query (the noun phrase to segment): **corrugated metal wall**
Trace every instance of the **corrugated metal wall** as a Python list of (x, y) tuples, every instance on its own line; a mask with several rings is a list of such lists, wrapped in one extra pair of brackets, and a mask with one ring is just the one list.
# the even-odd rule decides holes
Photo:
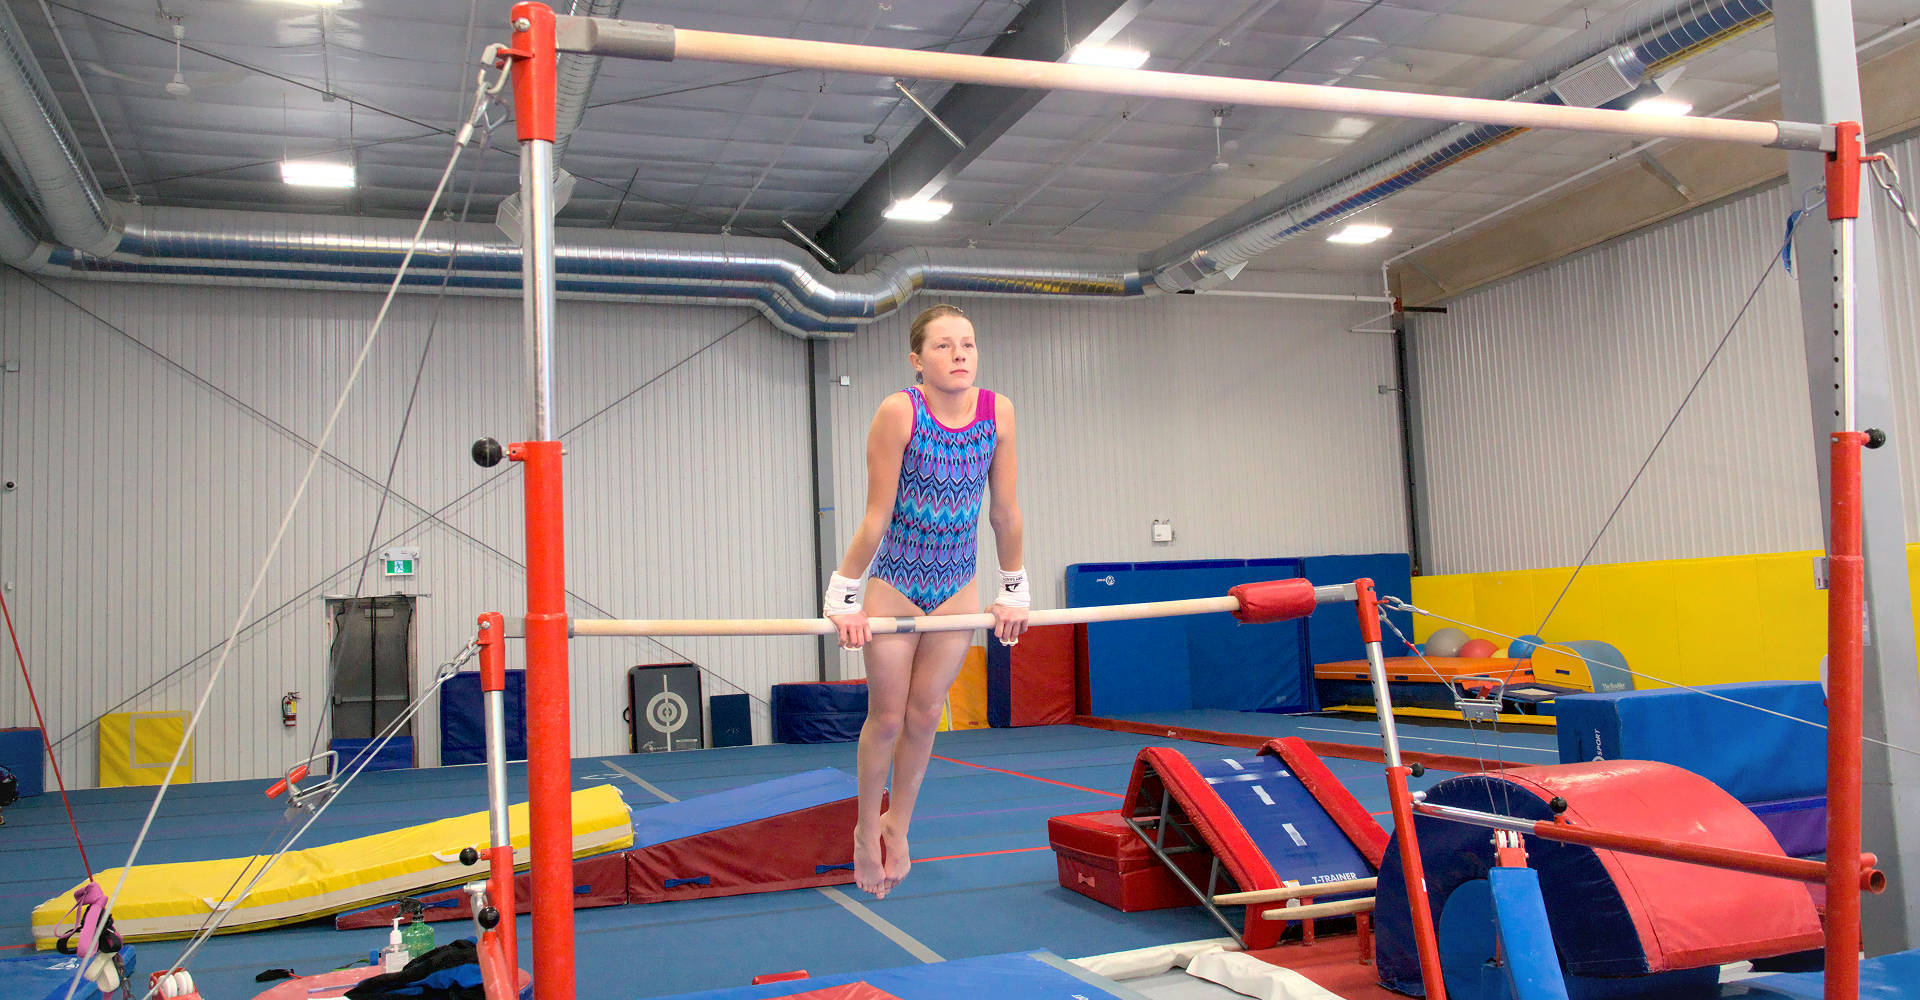
[[(1784, 184), (1710, 208), (1452, 301), (1447, 315), (1415, 316), (1412, 354), (1423, 433), (1432, 533), (1428, 572), (1457, 573), (1571, 565), (1581, 560), (1778, 248), (1791, 201)], [(1796, 281), (1777, 266), (1590, 559), (1595, 563), (1669, 559), (1821, 548), (1821, 527)], [(1915, 237), (1881, 202), (1877, 222), (1899, 420), (1892, 432), (1907, 470), (1920, 469), (1916, 392), (1920, 390), (1920, 281)], [(1891, 147), (1904, 178), (1913, 178), (1918, 144), (1913, 139)], [(1909, 539), (1920, 524), (1920, 490), (1907, 494)]]
[[(1025, 527), (1026, 559), (1037, 608), (1064, 604), (1064, 568), (1070, 563), (1404, 551), (1406, 535), (1395, 397), (1375, 389), (1394, 382), (1391, 341), (1382, 336), (1346, 332), (1367, 315), (1365, 307), (1286, 300), (1170, 296), (1111, 303), (958, 298), (980, 335), (980, 384), (1013, 398), (1019, 417), (1020, 497)], [(838, 542), (843, 550), (858, 523), (865, 499), (864, 441), (875, 409), (885, 395), (912, 381), (906, 336), (912, 317), (935, 300), (928, 299), (870, 326), (856, 339), (831, 346), (830, 369), (853, 383), (831, 389)], [(997, 570), (997, 559), (983, 513), (980, 564), (984, 575)], [(1165, 546), (1150, 542), (1150, 521), (1172, 519), (1177, 540)], [(846, 677), (862, 675), (857, 656), (843, 662)]]
[[(0, 496), (0, 576), (70, 782), (93, 783), (97, 736), (87, 722), (108, 709), (190, 708), (240, 605), (379, 300), (373, 296), (104, 283), (44, 283), (0, 269), (0, 359), (20, 367), (0, 376), (0, 474), (19, 487)], [(815, 601), (803, 345), (747, 310), (561, 303), (558, 422), (567, 432), (569, 566), (577, 616), (804, 615)], [(518, 466), (481, 470), (466, 455), (476, 437), (525, 438), (519, 310), (510, 300), (449, 297), (442, 305), (426, 370), (378, 532), (372, 522), (436, 302), (429, 296), (400, 298), (267, 580), (196, 743), (200, 779), (271, 775), (307, 753), (318, 717), (328, 639), (322, 596), (354, 592), (366, 541), (421, 547), (421, 573), (397, 586), (374, 566), (363, 591), (420, 593), (415, 660), (420, 681), (462, 646), (479, 611), (523, 607)], [(687, 659), (705, 665), (707, 692), (750, 691), (759, 739), (767, 738), (767, 685), (816, 675), (814, 648), (804, 640), (608, 640), (574, 645), (575, 753), (625, 752), (626, 667)], [(10, 650), (0, 660), (0, 720), (25, 725), (32, 719)], [(306, 696), (299, 728), (282, 727), (277, 706), (290, 689)], [(419, 729), (423, 763), (438, 757), (432, 708)]]

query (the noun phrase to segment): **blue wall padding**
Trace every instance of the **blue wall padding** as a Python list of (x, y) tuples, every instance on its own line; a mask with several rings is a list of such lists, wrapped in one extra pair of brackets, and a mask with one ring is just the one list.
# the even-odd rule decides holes
[(0, 765), (8, 769), (16, 778), (18, 794), (23, 798), (41, 794), (43, 790), (45, 763), (45, 743), (40, 729), (36, 727), (0, 728)]
[[(1305, 628), (1299, 621), (1240, 627), (1227, 613), (1092, 624), (1086, 633), (1091, 712), (1100, 716), (1197, 708), (1307, 710), (1314, 707), (1310, 668), (1306, 661)], [(1067, 605), (1077, 607), (1221, 596), (1234, 584), (1300, 576), (1297, 559), (1225, 559), (1142, 563), (1083, 563), (1067, 567)]]
[(1746, 704), (1736, 704), (1677, 688), (1562, 696), (1557, 703), (1560, 762), (1634, 759), (1667, 762), (1706, 777), (1743, 803), (1825, 795), (1826, 762), (1824, 730), (1745, 707), (1750, 704), (1823, 725), (1827, 722), (1824, 698), (1818, 682), (1763, 682), (1709, 686), (1702, 689)]
[[(1218, 757), (1197, 757), (1192, 760), (1195, 769), (1247, 832), (1276, 874), (1283, 880), (1307, 884), (1369, 877), (1374, 869), (1306, 787), (1273, 755), (1262, 755), (1252, 760)], [(1357, 894), (1316, 898), (1316, 902), (1350, 898)]]
[[(1861, 962), (1859, 1000), (1920, 1000), (1920, 948), (1876, 957)], [(1744, 980), (1739, 985), (1745, 1000), (1824, 1000), (1824, 977), (1820, 972), (1779, 974)]]
[[(444, 684), (440, 696), (440, 740), (442, 765), (484, 763), (486, 758), (484, 702), (480, 675), (476, 670), (457, 673)], [(528, 759), (525, 722), (525, 670), (507, 670), (504, 692), (505, 739), (507, 758), (515, 761)]]
[[(1412, 601), (1410, 557), (1404, 553), (1380, 553), (1365, 555), (1338, 555), (1309, 557), (1303, 560), (1301, 574), (1316, 585), (1334, 585), (1365, 577), (1374, 580), (1376, 594)], [(1354, 607), (1350, 602), (1322, 604), (1306, 622), (1311, 665), (1363, 659), (1365, 652)], [(1383, 630), (1384, 656), (1408, 655), (1403, 644), (1388, 630)], [(1411, 614), (1404, 612), (1389, 612), (1388, 616), (1410, 640), (1414, 635)]]
[[(52, 952), (0, 958), (0, 1000), (65, 1000), (73, 983), (75, 957)], [(120, 955), (129, 983), (133, 983), (137, 962), (135, 945), (122, 946)], [(100, 1000), (100, 991), (91, 981), (82, 979), (72, 995), (75, 1000)]]
[(1530, 868), (1496, 867), (1487, 874), (1499, 937), (1504, 950), (1508, 982), (1515, 1000), (1568, 1000), (1568, 991), (1561, 973), (1537, 873)]
[(1082, 970), (1045, 951), (985, 956), (863, 972), (831, 974), (800, 980), (681, 994), (659, 1000), (772, 1000), (862, 982), (901, 1000), (973, 1000), (985, 996), (1000, 1000), (1062, 1000), (1075, 996), (1090, 1000), (1116, 1000), (1138, 998), (1138, 994), (1095, 974)]
[(635, 850), (840, 801), (858, 796), (857, 781), (843, 772), (829, 767), (634, 811), (633, 820)]
[(857, 741), (867, 713), (868, 691), (865, 682), (851, 683), (816, 682), (779, 684), (772, 685), (770, 698), (774, 742), (803, 744)]

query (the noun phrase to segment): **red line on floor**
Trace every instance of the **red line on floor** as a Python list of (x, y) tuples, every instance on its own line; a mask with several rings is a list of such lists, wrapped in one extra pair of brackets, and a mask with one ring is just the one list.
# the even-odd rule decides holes
[(1038, 851), (1049, 850), (1047, 846), (1010, 849), (914, 859), (915, 863), (922, 862), (943, 861)]
[(932, 753), (932, 758), (962, 765), (1042, 782), (1109, 797), (1121, 798), (1121, 794), (1081, 786), (1011, 770), (986, 766)]

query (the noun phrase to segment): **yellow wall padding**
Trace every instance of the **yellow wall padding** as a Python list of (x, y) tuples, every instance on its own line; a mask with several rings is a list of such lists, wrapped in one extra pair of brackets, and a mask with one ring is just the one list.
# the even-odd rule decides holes
[[(99, 723), (99, 787), (160, 785), (185, 732), (191, 714), (183, 711), (112, 713), (102, 717)], [(173, 781), (184, 783), (193, 781), (193, 750), (190, 739)]]
[(986, 650), (984, 646), (971, 646), (968, 650), (960, 672), (949, 691), (946, 714), (942, 718), (941, 730), (961, 730), (987, 728)]
[[(380, 900), (483, 878), (490, 869), (484, 849), (479, 864), (468, 868), (458, 860), (462, 847), (485, 848), (490, 842), (487, 813), (483, 811), (324, 846), (289, 852), (260, 880), (250, 895), (233, 905), (224, 902), (252, 858), (141, 865), (131, 869), (114, 914), (116, 929), (130, 942), (191, 937), (216, 907), (231, 905), (234, 911), (222, 926), (222, 933), (264, 928), (332, 914)], [(624, 849), (634, 843), (629, 811), (618, 790), (609, 784), (573, 792), (574, 857)], [(52, 949), (73, 899), (71, 889), (36, 907), (31, 922), (37, 948)], [(509, 807), (517, 867), (529, 864), (527, 804)], [(94, 880), (111, 895), (127, 868), (101, 871)]]
[[(1826, 644), (1826, 592), (1815, 588), (1813, 561), (1820, 553), (1809, 551), (1742, 556), (1586, 566), (1561, 598), (1572, 572), (1570, 568), (1414, 577), (1413, 601), (1425, 609), (1485, 627), (1464, 631), (1504, 647), (1508, 641), (1493, 633), (1534, 634), (1556, 599), (1561, 600), (1542, 636), (1550, 641), (1601, 640), (1618, 648), (1636, 674), (1637, 688), (1665, 686), (1660, 681), (1696, 685), (1747, 681), (1815, 679)], [(1920, 580), (1920, 545), (1906, 547), (1910, 582)], [(1416, 636), (1422, 640), (1447, 622), (1416, 618)], [(1920, 600), (1915, 600), (1915, 626), (1920, 631)]]

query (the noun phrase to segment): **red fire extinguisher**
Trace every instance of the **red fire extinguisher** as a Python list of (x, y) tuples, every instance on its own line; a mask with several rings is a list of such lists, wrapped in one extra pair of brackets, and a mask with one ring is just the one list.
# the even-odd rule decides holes
[(289, 727), (296, 726), (299, 692), (288, 692), (281, 701), (281, 714), (283, 725)]

